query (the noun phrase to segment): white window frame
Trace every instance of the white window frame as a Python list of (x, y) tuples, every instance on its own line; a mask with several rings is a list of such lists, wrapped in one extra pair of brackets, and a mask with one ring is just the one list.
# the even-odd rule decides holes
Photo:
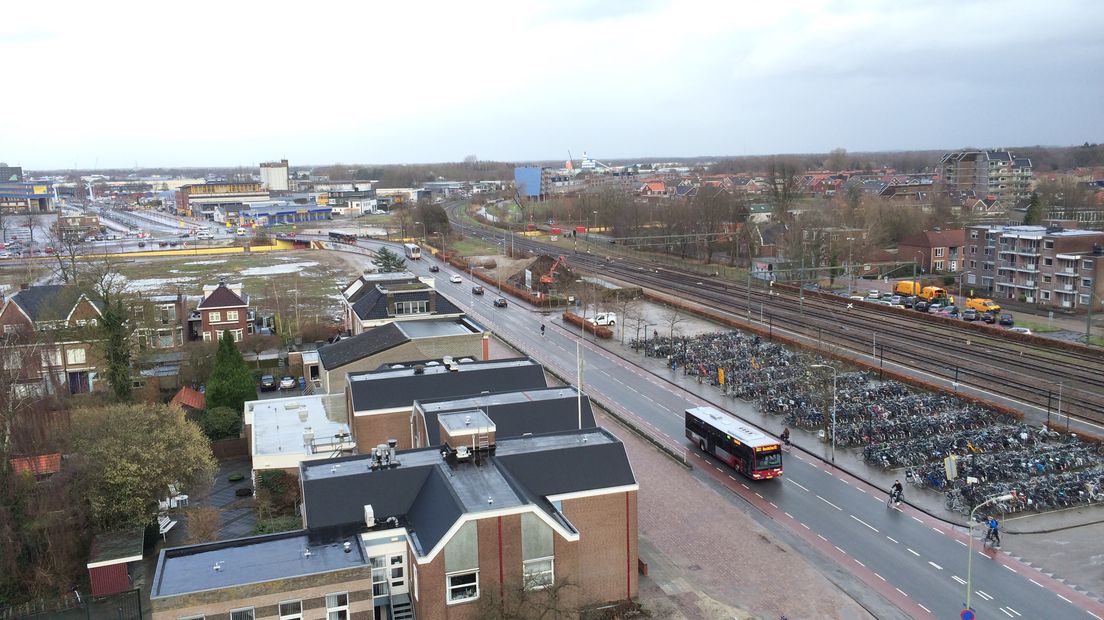
[(1086, 270), (1092, 270), (1093, 266), (1093, 262), (1088, 260), (1084, 260), (1083, 262), (1082, 260), (1082, 268)]
[(190, 616), (187, 616), (179, 618), (179, 620), (205, 620), (205, 615), (194, 615)]
[[(303, 602), (300, 598), (299, 600), (292, 600), (282, 601), (277, 604), (277, 612), (280, 620), (303, 620)], [(299, 607), (299, 611), (286, 614), (281, 609), (283, 605), (289, 605), (291, 604), (298, 604)]]
[(211, 342), (212, 340), (212, 335), (210, 330), (207, 330), (203, 331), (203, 341), (206, 342)]
[(227, 311), (226, 316), (226, 322), (237, 322), (239, 319), (239, 315), (238, 311)]
[[(330, 593), (325, 595), (326, 615), (326, 620), (338, 620), (343, 616), (331, 614), (340, 614), (344, 611), (344, 618), (349, 619), (349, 595), (347, 591), (345, 592)], [(338, 604), (331, 607), (329, 600), (331, 596), (335, 597), (339, 597), (343, 596), (345, 600), (344, 604)]]
[(1092, 279), (1090, 278), (1082, 278), (1081, 281), (1081, 286), (1084, 287), (1090, 288), (1093, 286)]
[(243, 329), (236, 329), (231, 331), (235, 342), (241, 342), (243, 338)]
[[(554, 556), (547, 556), (547, 557), (531, 559), (523, 562), (522, 572), (523, 578), (523, 585), (526, 590), (539, 590), (552, 586), (555, 578)], [(528, 570), (532, 565), (547, 563), (548, 568), (544, 570), (535, 571), (531, 574)], [(540, 580), (535, 579), (534, 576), (543, 576)]]
[[(229, 611), (230, 620), (256, 620), (255, 608), (251, 606), (252, 607), (233, 609)], [(235, 617), (235, 614), (243, 614), (248, 612), (249, 616), (241, 616)]]
[[(461, 604), (479, 599), (479, 569), (454, 572), (446, 574), (446, 601), (447, 605)], [(472, 574), (475, 578), (474, 584), (475, 588), (474, 595), (456, 599), (453, 598), (453, 590), (459, 588), (467, 588), (472, 584), (465, 584), (453, 585), (452, 580), (459, 577), (464, 577)]]
[(936, 258), (939, 258), (944, 257), (945, 252), (945, 248), (943, 247), (939, 247), (935, 248), (934, 253), (934, 254)]
[(210, 324), (222, 322), (222, 318), (221, 311), (210, 311), (208, 317), (208, 321)]
[(77, 365), (83, 365), (87, 364), (87, 353), (84, 347), (79, 347), (69, 348), (67, 347), (65, 351), (66, 355), (66, 366)]
[(1090, 302), (1090, 295), (1086, 294), (1083, 294), (1079, 295), (1079, 303), (1082, 305), (1088, 305)]
[(1051, 300), (1051, 291), (1049, 291), (1043, 290), (1045, 291), (1041, 291), (1041, 296), (1042, 300), (1047, 301)]

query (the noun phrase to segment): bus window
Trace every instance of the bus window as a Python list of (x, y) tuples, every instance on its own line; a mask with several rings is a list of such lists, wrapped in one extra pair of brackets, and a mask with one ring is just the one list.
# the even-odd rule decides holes
[(782, 460), (781, 453), (777, 451), (772, 452), (756, 454), (755, 470), (760, 470), (773, 469), (781, 467)]

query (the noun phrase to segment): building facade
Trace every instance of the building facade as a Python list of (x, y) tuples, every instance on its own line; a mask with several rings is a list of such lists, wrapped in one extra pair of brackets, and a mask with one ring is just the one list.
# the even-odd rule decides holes
[(205, 341), (218, 341), (225, 332), (230, 332), (236, 342), (242, 341), (245, 336), (252, 333), (252, 324), (249, 320), (249, 296), (243, 293), (241, 284), (228, 284), (223, 280), (216, 286), (204, 286), (204, 299), (197, 305), (198, 319), (189, 339), (201, 339)]
[(440, 293), (429, 283), (408, 272), (365, 274), (345, 287), (342, 292), (343, 310), (345, 329), (355, 336), (368, 329), (396, 321), (413, 321), (446, 318), (461, 318), (463, 311), (444, 295)]
[(902, 261), (915, 261), (924, 273), (955, 273), (963, 270), (963, 258), (965, 254), (965, 246), (966, 230), (960, 229), (943, 231), (937, 229), (916, 234), (901, 240), (898, 245), (898, 258)]
[(210, 183), (182, 185), (176, 192), (176, 212), (189, 217), (204, 218), (213, 221), (216, 205), (247, 205), (254, 202), (269, 200), (269, 193), (262, 188), (259, 182), (213, 182)]
[(290, 190), (289, 177), (289, 169), (288, 160), (284, 159), (277, 162), (265, 162), (260, 164), (260, 175), (262, 187), (268, 191), (273, 192), (286, 192)]
[(1008, 150), (963, 150), (952, 153), (947, 153), (941, 158), (939, 169), (945, 189), (965, 195), (970, 192), (976, 197), (992, 196), (1008, 204), (1014, 204), (1018, 201), (1029, 197), (1033, 186), (1032, 164), (1029, 158), (1017, 157)]

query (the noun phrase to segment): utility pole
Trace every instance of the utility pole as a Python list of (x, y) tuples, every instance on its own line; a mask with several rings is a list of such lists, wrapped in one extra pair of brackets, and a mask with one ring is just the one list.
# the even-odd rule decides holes
[(1090, 288), (1086, 324), (1086, 345), (1092, 347), (1092, 321), (1094, 297), (1095, 296)]
[(853, 277), (852, 250), (852, 243), (854, 239), (853, 237), (847, 237), (849, 250), (847, 267), (848, 269), (848, 297), (852, 297)]

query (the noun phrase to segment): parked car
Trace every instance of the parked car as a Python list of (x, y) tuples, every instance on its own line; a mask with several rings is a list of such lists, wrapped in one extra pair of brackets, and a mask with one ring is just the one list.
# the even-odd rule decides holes
[(872, 290), (867, 291), (867, 297), (870, 299), (879, 299), (881, 295), (881, 292), (877, 290)]
[(938, 311), (939, 315), (945, 316), (953, 318), (957, 318), (960, 312), (958, 307), (951, 305), (953, 306), (945, 306)]
[(1008, 326), (1010, 327), (1014, 325), (1013, 315), (1010, 313), (1001, 313), (999, 319), (999, 324), (1003, 326)]
[(158, 247), (165, 247), (169, 244), (165, 241), (159, 241), (158, 243)]
[(496, 297), (493, 303), (494, 307), (503, 308), (507, 307), (507, 301), (504, 297)]
[(617, 316), (614, 312), (597, 313), (592, 321), (595, 325), (604, 326), (615, 326), (617, 322)]
[(277, 382), (274, 376), (270, 375), (263, 375), (260, 380), (260, 391), (271, 391), (277, 389)]
[(902, 298), (901, 303), (905, 308), (913, 308), (917, 300), (916, 296), (907, 296)]
[(435, 265), (431, 265), (429, 269), (431, 273), (436, 273), (440, 271), (439, 266)]
[(980, 315), (981, 320), (989, 324), (995, 324), (997, 321), (997, 314), (992, 312), (985, 312)]
[(296, 388), (296, 381), (294, 377), (290, 376), (285, 376), (280, 379), (279, 390), (290, 390)]
[(11, 252), (5, 251), (4, 252), (0, 252), (0, 259), (5, 259), (12, 258), (13, 256)]
[(978, 311), (972, 308), (968, 308), (963, 311), (961, 316), (962, 320), (967, 321), (976, 321), (980, 318)]
[(146, 245), (147, 244), (143, 241), (139, 241), (137, 245), (140, 248), (144, 248)]
[(1032, 334), (1031, 329), (1024, 327), (1010, 327), (1007, 331), (1028, 335)]
[(893, 295), (889, 298), (889, 302), (893, 305), (901, 305), (902, 303), (902, 297), (899, 295)]
[(461, 283), (462, 281), (461, 277), (459, 275), (453, 274), (449, 279), (451, 283)]
[(485, 291), (483, 287), (478, 285), (472, 287), (472, 293), (475, 295), (483, 295)]
[(917, 299), (913, 305), (913, 309), (917, 311), (924, 312), (929, 312), (929, 303), (922, 299)]

